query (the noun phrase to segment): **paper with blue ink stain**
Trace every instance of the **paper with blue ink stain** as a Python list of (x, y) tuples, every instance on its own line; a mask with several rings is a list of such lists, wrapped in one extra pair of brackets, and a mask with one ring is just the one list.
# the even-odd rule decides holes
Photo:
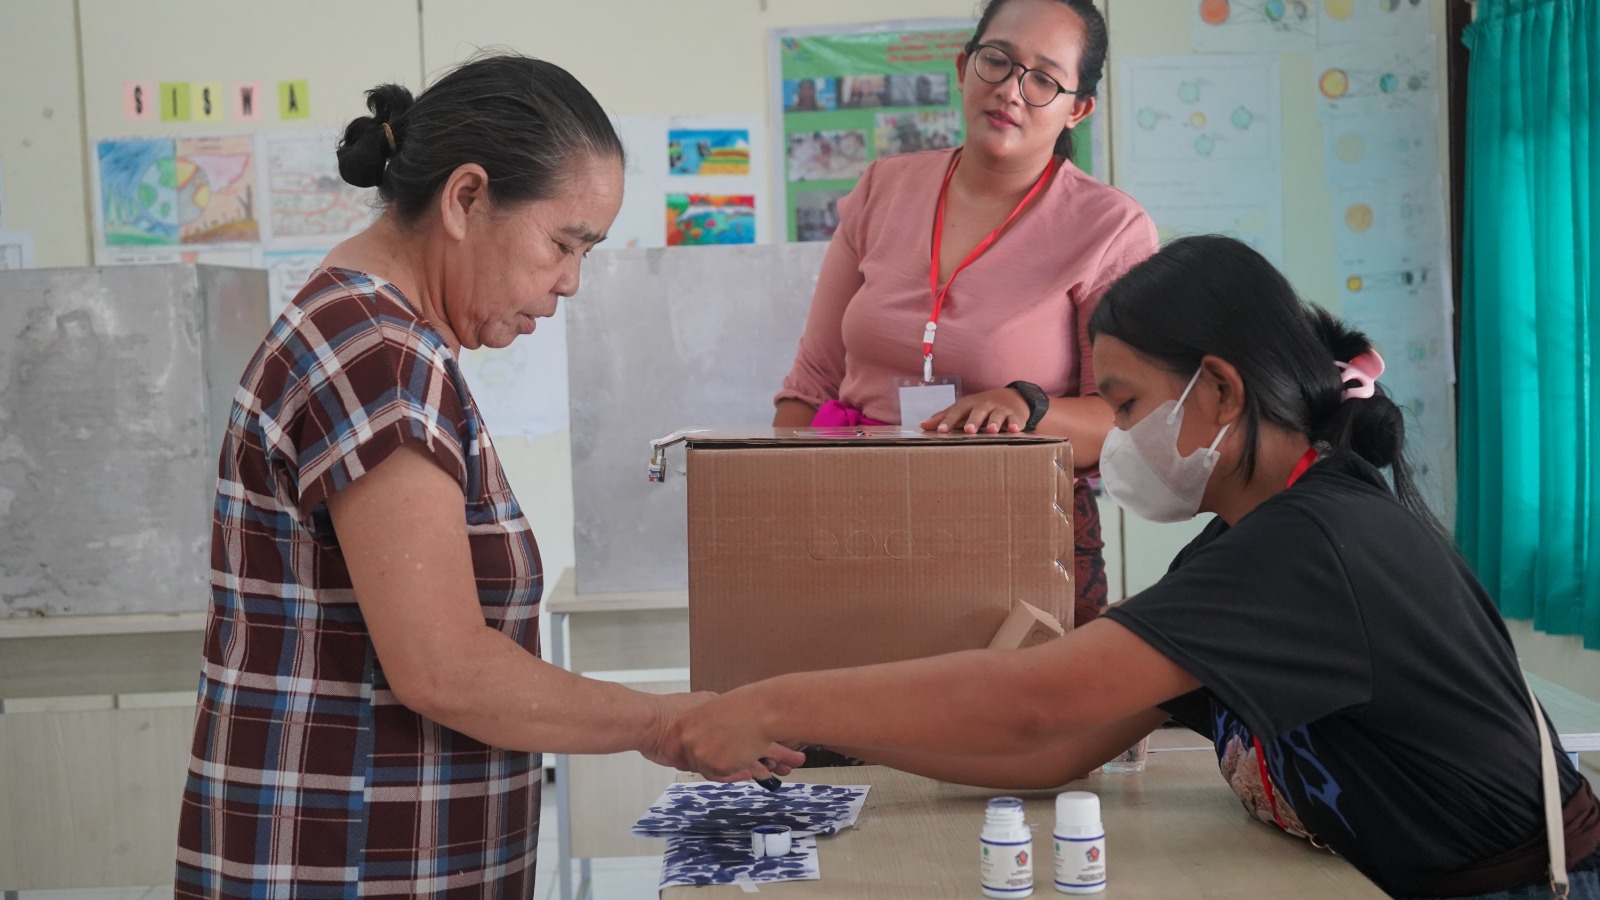
[(660, 887), (715, 884), (760, 883), (793, 880), (819, 880), (821, 876), (815, 835), (795, 837), (791, 851), (787, 856), (755, 858), (752, 854), (749, 835), (683, 835), (669, 839), (663, 858)]
[(865, 785), (824, 785), (790, 781), (777, 792), (769, 792), (750, 782), (734, 784), (688, 783), (670, 785), (632, 829), (632, 836), (646, 838), (670, 838), (682, 835), (728, 835), (743, 838), (748, 853), (749, 831), (759, 825), (781, 825), (789, 827), (796, 836), (834, 833), (855, 824), (871, 786)]

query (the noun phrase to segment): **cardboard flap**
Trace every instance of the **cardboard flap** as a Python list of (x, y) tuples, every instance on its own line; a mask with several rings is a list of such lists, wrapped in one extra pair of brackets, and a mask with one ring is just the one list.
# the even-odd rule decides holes
[(988, 649), (1022, 649), (1044, 643), (1065, 635), (1065, 629), (1054, 616), (1022, 600), (1016, 600), (1008, 617), (989, 644)]

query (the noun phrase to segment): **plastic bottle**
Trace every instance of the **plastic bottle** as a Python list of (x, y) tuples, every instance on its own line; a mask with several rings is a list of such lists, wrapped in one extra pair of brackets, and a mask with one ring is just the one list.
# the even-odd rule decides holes
[(1054, 885), (1059, 892), (1070, 894), (1084, 894), (1102, 892), (1106, 885), (1105, 835), (1100, 815), (1100, 803), (1096, 794), (1088, 792), (1074, 791), (1059, 794), (1056, 803), (1056, 822), (1054, 830)]
[(997, 797), (988, 802), (981, 838), (981, 883), (984, 895), (991, 898), (1026, 898), (1033, 893), (1032, 835), (1024, 820), (1023, 801), (1014, 797)]

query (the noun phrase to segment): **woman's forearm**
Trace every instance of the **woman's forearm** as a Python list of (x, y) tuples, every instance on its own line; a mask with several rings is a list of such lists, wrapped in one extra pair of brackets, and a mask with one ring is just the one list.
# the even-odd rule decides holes
[(1108, 404), (1098, 396), (1051, 398), (1049, 410), (1035, 428), (1036, 433), (1065, 436), (1071, 439), (1075, 469), (1090, 470), (1097, 466), (1104, 441), (1113, 424), (1113, 412)]
[(755, 720), (766, 739), (860, 748), (867, 752), (880, 748), (935, 747), (961, 755), (1003, 755), (1041, 751), (1142, 712), (1198, 686), (1196, 680), (1119, 624), (1099, 619), (1047, 644), (1019, 651), (967, 651), (905, 662), (783, 676), (730, 691), (720, 702)]
[(1004, 790), (1040, 790), (1053, 788), (1082, 777), (1131, 746), (1161, 724), (1168, 716), (1156, 709), (1132, 716), (1105, 728), (1028, 753), (995, 755), (962, 755), (933, 750), (900, 750), (856, 748), (829, 748), (873, 764), (883, 765), (941, 781)]
[(774, 427), (809, 427), (814, 419), (817, 408), (804, 401), (792, 398), (786, 398), (777, 402), (773, 423)]
[(672, 697), (646, 694), (612, 683), (583, 678), (538, 658), (500, 632), (486, 626), (440, 656), (422, 678), (413, 677), (410, 689), (396, 698), (416, 712), (492, 746), (555, 753), (607, 753), (637, 750), (653, 757), (660, 753), (665, 728), (670, 724)]

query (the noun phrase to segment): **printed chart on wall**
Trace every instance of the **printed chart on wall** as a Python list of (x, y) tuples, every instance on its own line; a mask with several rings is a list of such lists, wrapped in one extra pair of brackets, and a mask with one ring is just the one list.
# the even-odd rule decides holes
[(1320, 0), (1201, 0), (1191, 3), (1193, 46), (1196, 52), (1309, 52), (1316, 48), (1319, 21), (1317, 8)]
[(1218, 233), (1240, 238), (1281, 267), (1283, 259), (1282, 119), (1278, 56), (1241, 54), (1221, 56), (1140, 57), (1124, 59), (1118, 71), (1118, 103), (1122, 138), (1117, 150), (1118, 186), (1139, 200), (1155, 221), (1163, 243), (1184, 234)]
[(626, 115), (613, 118), (626, 152), (624, 203), (608, 234), (604, 248), (687, 246), (759, 243), (771, 241), (765, 177), (765, 136), (760, 115)]
[(337, 135), (310, 130), (261, 133), (258, 140), (261, 156), (265, 161), (265, 189), (269, 199), (266, 222), (268, 242), (277, 245), (323, 246), (364, 229), (375, 217), (374, 190), (355, 187), (345, 182), (339, 174), (334, 148), (337, 144)]
[(1323, 130), (1324, 169), (1333, 200), (1334, 248), (1341, 315), (1376, 343), (1388, 366), (1379, 381), (1406, 414), (1407, 440), (1422, 492), (1436, 513), (1449, 520), (1455, 458), (1454, 379), (1446, 205), (1437, 154), (1440, 107), (1438, 44), (1431, 31), (1428, 4), (1419, 0), (1324, 0), (1313, 67), (1315, 97)]
[[(784, 29), (772, 31), (772, 106), (782, 112), (775, 117), (773, 169), (784, 188), (783, 230), (790, 241), (826, 241), (838, 225), (837, 202), (855, 186), (870, 162), (893, 155), (958, 146), (965, 139), (955, 64), (976, 23), (968, 19), (889, 22), (827, 29)], [(1076, 163), (1099, 178), (1107, 178), (1104, 130), (1093, 115), (1076, 129)]]

